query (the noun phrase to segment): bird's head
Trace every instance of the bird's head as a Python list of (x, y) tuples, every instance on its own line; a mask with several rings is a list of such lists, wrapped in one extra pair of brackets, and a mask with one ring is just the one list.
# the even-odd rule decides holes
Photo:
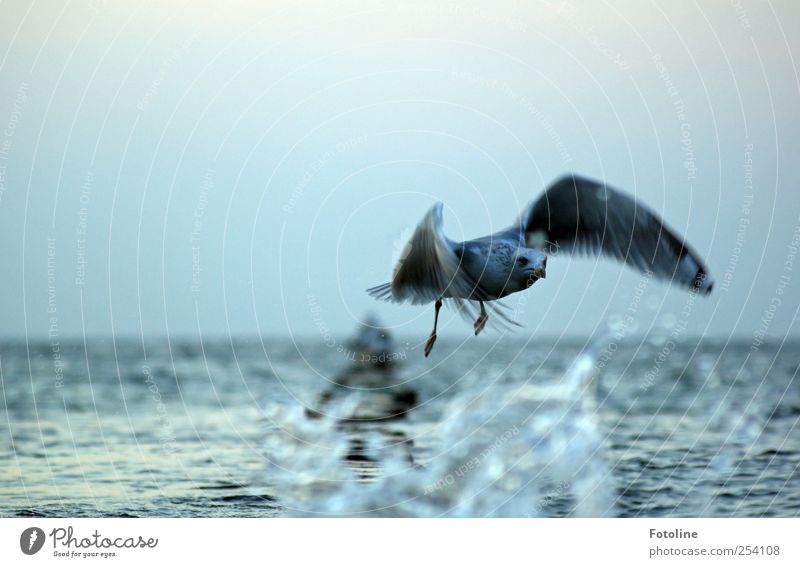
[(515, 257), (514, 266), (512, 272), (512, 277), (515, 281), (523, 282), (522, 289), (530, 287), (539, 279), (544, 279), (546, 275), (547, 256), (543, 251), (532, 248), (520, 248)]

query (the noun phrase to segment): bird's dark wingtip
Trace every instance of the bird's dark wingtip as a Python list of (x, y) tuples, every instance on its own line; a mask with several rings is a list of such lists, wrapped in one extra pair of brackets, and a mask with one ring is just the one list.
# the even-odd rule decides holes
[(706, 272), (701, 269), (697, 273), (692, 283), (692, 288), (698, 293), (704, 296), (708, 296), (712, 292), (714, 285), (714, 280)]

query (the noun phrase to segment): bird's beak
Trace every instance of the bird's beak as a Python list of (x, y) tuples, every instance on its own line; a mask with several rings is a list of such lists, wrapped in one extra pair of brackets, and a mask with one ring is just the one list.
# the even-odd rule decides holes
[(544, 267), (539, 267), (535, 269), (534, 268), (533, 275), (540, 279), (545, 279), (546, 277), (546, 271)]

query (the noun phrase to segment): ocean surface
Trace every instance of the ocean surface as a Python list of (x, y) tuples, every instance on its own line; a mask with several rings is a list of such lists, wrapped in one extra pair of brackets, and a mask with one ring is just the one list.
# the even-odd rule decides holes
[(601, 336), (590, 341), (524, 340), (495, 332), (462, 341), (439, 340), (429, 360), (422, 356), (421, 345), (398, 341), (391, 366), (365, 371), (356, 354), (335, 343), (246, 340), (178, 341), (93, 340), (87, 343), (7, 342), (0, 344), (0, 516), (254, 517), (273, 516), (800, 516), (800, 344), (672, 339), (667, 336), (620, 340)]

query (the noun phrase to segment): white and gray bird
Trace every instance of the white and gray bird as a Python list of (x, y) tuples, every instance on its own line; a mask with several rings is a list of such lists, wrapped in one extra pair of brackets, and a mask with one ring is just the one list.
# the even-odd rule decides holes
[[(435, 303), (434, 326), (423, 350), (427, 358), (435, 342), (439, 311), (444, 299), (452, 302), (461, 314), (474, 319), (474, 331), (477, 336), (488, 320), (487, 303), (526, 289), (545, 276), (548, 255), (575, 253), (613, 258), (662, 281), (667, 281), (703, 295), (710, 293), (713, 283), (706, 267), (695, 251), (654, 212), (636, 199), (600, 182), (569, 174), (550, 185), (539, 198), (530, 203), (512, 226), (487, 236), (462, 242), (454, 242), (443, 233), (442, 202), (436, 203), (425, 216), (406, 245), (393, 271), (392, 281), (366, 290), (373, 297), (391, 302), (418, 304)], [(517, 324), (499, 309), (492, 309), (501, 321), (513, 325)]]

